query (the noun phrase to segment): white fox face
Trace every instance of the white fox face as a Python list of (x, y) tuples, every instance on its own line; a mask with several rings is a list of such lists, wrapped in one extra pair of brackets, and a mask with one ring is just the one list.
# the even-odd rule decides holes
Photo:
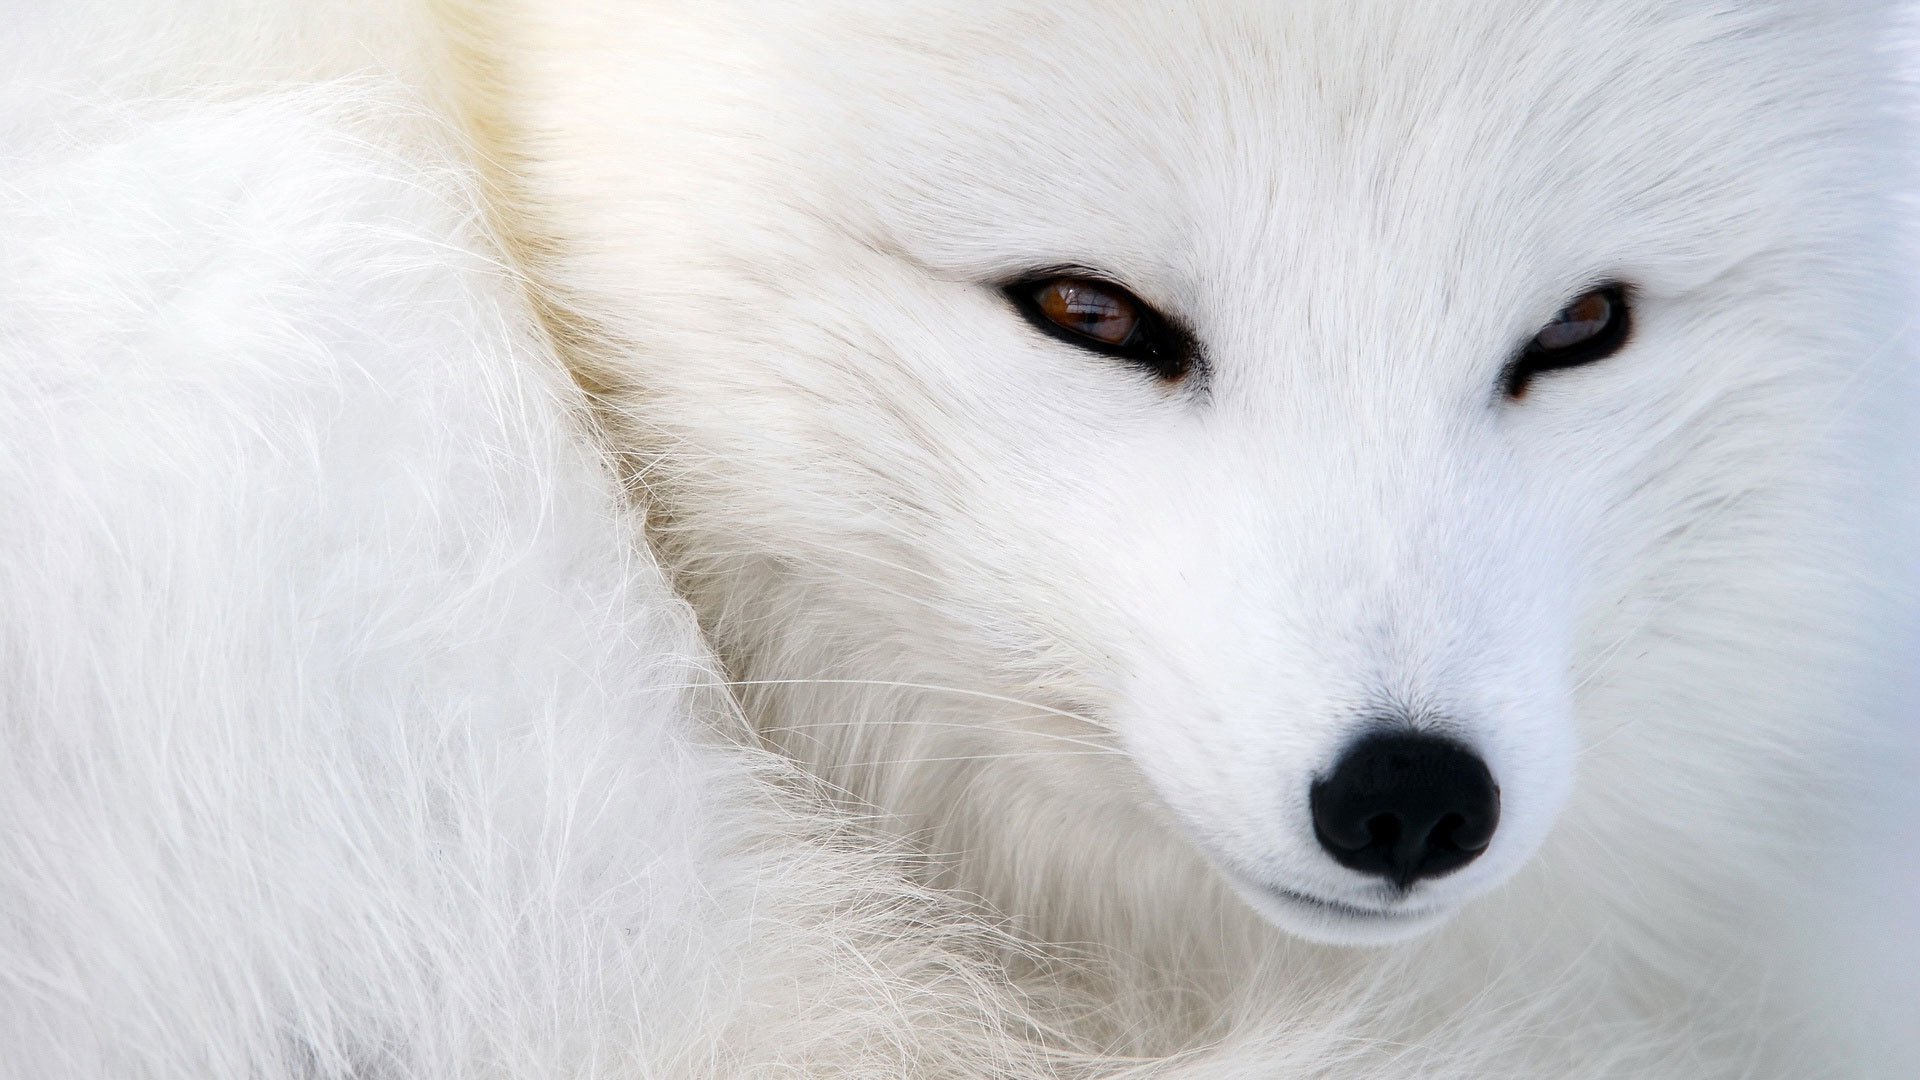
[(1057, 814), (1110, 825), (1100, 858), (1124, 868), (1128, 837), (1175, 834), (1272, 922), (1318, 940), (1384, 942), (1419, 930), (1512, 875), (1544, 843), (1573, 787), (1582, 748), (1629, 719), (1594, 720), (1581, 686), (1677, 587), (1728, 561), (1718, 516), (1807, 435), (1807, 389), (1832, 380), (1840, 339), (1844, 236), (1860, 217), (1824, 134), (1846, 106), (1804, 73), (1841, 31), (1837, 14), (1685, 3), (1439, 5), (1331, 0), (1292, 4), (755, 5), (751, 30), (697, 16), (674, 32), (626, 42), (615, 11), (573, 28), (611, 42), (603, 70), (542, 75), (554, 164), (530, 180), (565, 250), (553, 278), (612, 341), (591, 376), (620, 408), (683, 586), (783, 746), (865, 798), (922, 825), (1015, 797), (1036, 834)]

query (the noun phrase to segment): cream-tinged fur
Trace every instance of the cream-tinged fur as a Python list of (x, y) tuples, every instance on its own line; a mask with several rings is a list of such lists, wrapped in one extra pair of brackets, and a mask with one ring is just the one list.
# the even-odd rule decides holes
[[(451, 0), (333, 5), (123, 0), (32, 13), (0, 52), (0, 1077), (1163, 1076), (1223, 1079), (1905, 1077), (1920, 1058), (1910, 800), (1913, 414), (1907, 347), (1888, 6), (1863, 0), (1353, 0), (936, 4), (919, 0)], [(1474, 745), (1501, 782), (1504, 820), (1486, 857), (1403, 898), (1379, 896), (1314, 846), (1304, 790), (1367, 723), (1397, 713)], [(1177, 390), (1030, 330), (995, 288), (1011, 276), (1066, 264), (1107, 273), (1194, 328), (1209, 370)], [(1501, 398), (1505, 359), (1572, 294), (1608, 278), (1635, 285), (1637, 334), (1621, 355)], [(750, 721), (787, 763), (741, 748), (695, 616)], [(477, 187), (444, 125), (464, 122), (488, 181)], [(604, 455), (628, 474), (647, 529), (626, 518)], [(1382, 910), (1365, 920), (1285, 899), (1284, 890)], [(485, 217), (532, 279), (500, 263)], [(563, 382), (555, 339), (595, 409)]]
[(685, 607), (670, 594), (587, 434), (583, 405), (486, 236), (472, 174), (431, 137), (436, 125), (391, 84), (169, 83), (166, 73), (84, 68), (108, 43), (68, 41), (33, 58), (42, 78), (9, 81), (0, 167), (0, 922), (0, 1076), (10, 1080), (258, 1080), (779, 1076), (1040, 1076), (1053, 1057), (1027, 1039), (1021, 1003), (981, 959), (987, 932), (907, 880), (889, 853), (853, 834), (772, 757), (730, 744), (733, 717)]

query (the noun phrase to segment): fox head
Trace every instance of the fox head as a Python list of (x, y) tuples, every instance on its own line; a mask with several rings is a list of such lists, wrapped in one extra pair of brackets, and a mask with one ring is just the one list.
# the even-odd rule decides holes
[(1879, 162), (1857, 76), (1874, 4), (1641, 0), (1603, 3), (1212, 2), (618, 4), (577, 0), (548, 15), (508, 76), (529, 246), (646, 498), (653, 531), (763, 732), (846, 794), (956, 859), (962, 883), (1020, 917), (1070, 890), (1116, 909), (1209, 875), (1267, 921), (1316, 941), (1369, 944), (1412, 936), (1510, 879), (1546, 846), (1591, 844), (1602, 868), (1663, 827), (1633, 794), (1660, 785), (1707, 823), (1761, 788), (1748, 750), (1804, 738), (1790, 720), (1818, 702), (1806, 626), (1846, 572), (1848, 490), (1833, 481), (1849, 388), (1889, 345), (1885, 298), (1874, 287)]

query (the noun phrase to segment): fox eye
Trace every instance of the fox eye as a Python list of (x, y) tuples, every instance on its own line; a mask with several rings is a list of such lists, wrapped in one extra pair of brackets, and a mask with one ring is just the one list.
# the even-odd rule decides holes
[(1609, 284), (1584, 293), (1566, 306), (1530, 340), (1508, 367), (1504, 379), (1506, 395), (1515, 399), (1523, 397), (1533, 378), (1541, 373), (1588, 364), (1612, 356), (1626, 344), (1631, 330), (1628, 289), (1623, 285)]
[(1160, 314), (1124, 288), (1095, 278), (1064, 275), (1022, 279), (1003, 290), (1025, 318), (1039, 329), (1055, 337), (1088, 350), (1129, 360), (1168, 382), (1180, 380), (1192, 367), (1192, 341)]
[(1126, 348), (1139, 333), (1141, 325), (1141, 305), (1127, 293), (1086, 280), (1060, 278), (1044, 282), (1035, 289), (1033, 296), (1035, 305), (1041, 314), (1055, 326), (1112, 348)]

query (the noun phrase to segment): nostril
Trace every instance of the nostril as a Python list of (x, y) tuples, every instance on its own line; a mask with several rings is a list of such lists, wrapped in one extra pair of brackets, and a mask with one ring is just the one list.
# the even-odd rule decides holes
[(1378, 814), (1368, 819), (1366, 825), (1369, 845), (1390, 847), (1398, 843), (1402, 830), (1401, 818), (1392, 814)]
[(1367, 737), (1346, 752), (1329, 775), (1315, 782), (1309, 795), (1316, 838), (1336, 861), (1352, 869), (1388, 878), (1403, 887), (1419, 879), (1442, 876), (1469, 863), (1489, 846), (1499, 818), (1499, 793), (1484, 762), (1458, 743), (1428, 735), (1400, 733)]

